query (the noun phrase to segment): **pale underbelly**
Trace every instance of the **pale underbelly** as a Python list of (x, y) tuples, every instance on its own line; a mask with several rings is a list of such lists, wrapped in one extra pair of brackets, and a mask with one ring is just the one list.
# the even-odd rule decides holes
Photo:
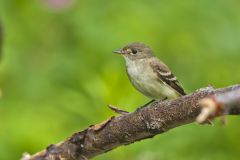
[(169, 99), (173, 99), (179, 97), (179, 96), (178, 92), (177, 92), (168, 85), (162, 82), (155, 72), (153, 72), (153, 69), (149, 65), (148, 61), (139, 60), (137, 61), (133, 61), (126, 59), (127, 65), (127, 72), (130, 79), (134, 87), (146, 96), (153, 99), (157, 99), (159, 100), (168, 98)]
[(149, 76), (149, 77), (144, 76), (140, 76), (139, 78), (139, 74), (136, 78), (131, 77), (131, 81), (135, 88), (145, 95), (146, 96), (153, 99), (164, 99), (168, 98), (169, 99), (173, 99), (179, 97), (179, 94), (169, 86), (168, 85), (163, 83), (155, 77), (150, 75)]

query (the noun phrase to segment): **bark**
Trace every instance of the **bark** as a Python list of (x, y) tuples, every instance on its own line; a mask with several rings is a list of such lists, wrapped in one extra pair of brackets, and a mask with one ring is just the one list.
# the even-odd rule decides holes
[[(81, 160), (88, 159), (109, 151), (119, 146), (130, 144), (147, 138), (151, 138), (157, 135), (168, 131), (168, 130), (176, 127), (194, 122), (201, 111), (201, 108), (198, 101), (213, 96), (218, 96), (232, 92), (237, 93), (239, 97), (240, 85), (236, 85), (216, 90), (211, 87), (200, 89), (189, 95), (173, 100), (160, 101), (154, 102), (143, 108), (138, 108), (135, 112), (129, 113), (116, 117), (112, 117), (101, 123), (90, 127), (82, 131), (75, 133), (64, 141), (57, 144), (50, 145), (44, 150), (32, 156), (26, 154), (23, 159), (26, 160)], [(225, 114), (234, 115), (240, 114), (240, 101), (238, 100), (228, 110)], [(224, 105), (224, 101), (225, 97), (223, 95), (221, 104)], [(213, 116), (219, 116), (222, 114), (216, 114)], [(231, 103), (226, 102), (230, 106)]]
[(202, 108), (201, 112), (198, 116), (196, 120), (199, 123), (204, 123), (208, 120), (211, 120), (218, 116), (222, 116), (230, 114), (228, 113), (231, 112), (238, 112), (240, 108), (240, 90), (238, 89), (232, 89), (234, 90), (224, 93), (216, 94), (204, 99), (200, 100), (199, 103)]

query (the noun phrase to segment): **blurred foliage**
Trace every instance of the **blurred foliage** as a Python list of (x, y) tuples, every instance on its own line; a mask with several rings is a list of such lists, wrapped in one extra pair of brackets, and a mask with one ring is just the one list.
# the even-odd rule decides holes
[[(218, 88), (240, 82), (240, 9), (240, 2), (236, 0), (203, 0), (199, 1), (191, 0), (177, 1), (135, 0), (131, 1), (125, 0), (116, 1), (78, 0), (0, 0), (0, 18), (4, 33), (4, 44), (0, 67), (0, 87), (3, 93), (3, 97), (0, 101), (0, 160), (18, 160), (23, 152), (34, 153), (41, 150), (49, 144), (60, 141), (74, 132), (85, 128), (91, 124), (97, 123), (114, 114), (105, 106), (110, 103), (132, 112), (136, 107), (150, 101), (135, 90), (129, 82), (125, 73), (124, 62), (121, 57), (111, 54), (111, 51), (133, 41), (140, 41), (150, 45), (155, 50), (156, 54), (167, 63), (183, 84), (187, 91), (191, 92), (198, 88), (211, 84)], [(239, 137), (240, 131), (239, 125), (240, 121), (238, 117), (230, 117), (226, 127), (221, 127), (217, 120), (214, 127), (192, 124), (177, 128), (167, 133), (148, 140), (125, 147), (121, 147), (111, 152), (95, 158), (97, 160), (113, 159), (118, 160), (126, 159), (131, 160), (185, 160), (196, 159), (205, 160), (216, 159), (220, 160), (237, 159), (240, 155)]]

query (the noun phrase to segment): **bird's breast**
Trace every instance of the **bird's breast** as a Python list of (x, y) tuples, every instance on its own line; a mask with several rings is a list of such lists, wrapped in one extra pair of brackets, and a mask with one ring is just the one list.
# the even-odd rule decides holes
[(153, 70), (150, 64), (150, 61), (141, 59), (139, 60), (133, 60), (135, 61), (126, 60), (126, 64), (128, 76), (134, 87), (148, 97), (155, 99), (163, 99), (167, 97), (171, 97), (176, 96), (176, 95), (170, 87), (162, 82), (159, 78), (158, 76)]
[(150, 64), (147, 64), (146, 61), (142, 60), (136, 60), (134, 61), (128, 62), (126, 63), (127, 69), (128, 74), (130, 78), (135, 79), (133, 80), (143, 82), (145, 81), (152, 80), (154, 77), (157, 78), (155, 74), (153, 72), (152, 67), (151, 69)]

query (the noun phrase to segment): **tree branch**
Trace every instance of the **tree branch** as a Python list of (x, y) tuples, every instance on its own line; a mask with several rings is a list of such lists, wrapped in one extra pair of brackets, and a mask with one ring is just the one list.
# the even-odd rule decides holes
[[(209, 97), (235, 91), (239, 96), (240, 85), (237, 85), (215, 90), (211, 87), (209, 87), (198, 90), (192, 94), (169, 101), (167, 100), (163, 102), (159, 101), (152, 103), (146, 107), (138, 109), (134, 112), (125, 114), (118, 117), (113, 117), (97, 125), (92, 126), (80, 132), (75, 133), (64, 141), (58, 144), (54, 144), (49, 146), (44, 150), (32, 156), (27, 155), (22, 159), (27, 160), (58, 160), (62, 159), (67, 160), (83, 160), (88, 159), (109, 151), (119, 146), (128, 144), (148, 138), (151, 138), (158, 134), (163, 133), (173, 128), (194, 122), (201, 111), (201, 107), (199, 105), (199, 100)], [(227, 114), (232, 115), (236, 115), (240, 114), (240, 101), (238, 100), (233, 106), (229, 108)], [(223, 96), (221, 101), (224, 105), (225, 96)]]
[(196, 121), (199, 123), (204, 123), (208, 120), (214, 119), (215, 117), (220, 116), (228, 115), (230, 111), (231, 112), (234, 112), (235, 109), (237, 113), (240, 109), (240, 91), (238, 88), (237, 90), (233, 90), (225, 93), (216, 94), (204, 99), (200, 100), (199, 103), (202, 108), (201, 112), (197, 118)]

